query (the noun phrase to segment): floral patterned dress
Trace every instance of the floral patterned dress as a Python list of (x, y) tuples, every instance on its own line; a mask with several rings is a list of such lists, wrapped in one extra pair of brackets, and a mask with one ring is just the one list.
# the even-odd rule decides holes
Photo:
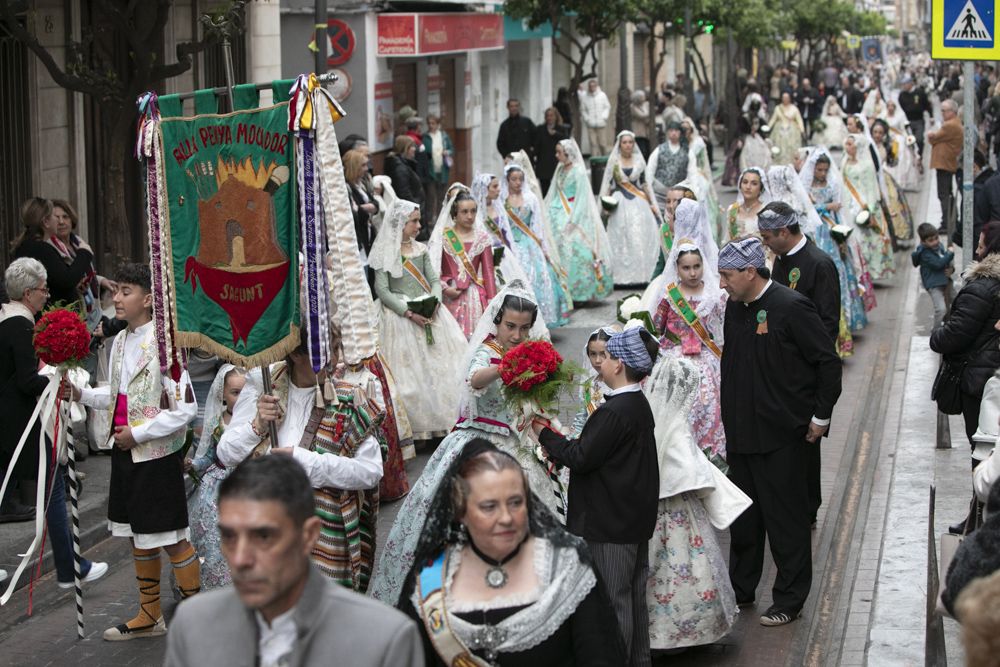
[(211, 444), (205, 454), (192, 461), (194, 473), (199, 476), (201, 480), (189, 500), (188, 506), (191, 540), (201, 560), (201, 590), (206, 590), (231, 585), (231, 576), (228, 563), (221, 553), (221, 542), (218, 525), (218, 490), (221, 483), (231, 472), (216, 459), (216, 448), (225, 428), (221, 419), (212, 433)]
[[(544, 321), (550, 329), (568, 324), (570, 307), (559, 277), (552, 266), (546, 259), (542, 247), (517, 225), (512, 223), (513, 249), (519, 258), (536, 297)], [(539, 238), (543, 238), (538, 228), (539, 222), (534, 220), (533, 208), (525, 203), (518, 207), (512, 206), (508, 203), (509, 211), (518, 217)]]
[(597, 215), (592, 215), (593, 210), (588, 199), (594, 197), (585, 171), (580, 167), (575, 166), (567, 171), (561, 167), (557, 170), (548, 199), (548, 213), (562, 266), (567, 272), (571, 299), (574, 303), (605, 298), (613, 292), (613, 267), (605, 261), (600, 243), (597, 226), (604, 225)]
[[(817, 229), (816, 238), (817, 246), (831, 256), (837, 266), (841, 281), (841, 298), (846, 324), (850, 332), (861, 331), (867, 324), (866, 311), (874, 307), (874, 290), (867, 270), (861, 271), (862, 256), (853, 237), (839, 243), (833, 240), (829, 229), (834, 225), (841, 224), (839, 212), (830, 211), (826, 206), (835, 201), (835, 191), (829, 184), (819, 185), (814, 183), (810, 190), (812, 200), (821, 220), (826, 224), (823, 228)], [(866, 298), (871, 301), (871, 308), (866, 305)]]
[[(870, 161), (864, 162), (846, 162), (842, 168), (845, 185), (841, 193), (843, 208), (842, 218), (856, 229), (851, 236), (857, 237), (860, 245), (860, 251), (873, 281), (884, 280), (895, 273), (894, 259), (886, 220), (880, 205), (880, 195), (876, 172)], [(870, 221), (864, 225), (857, 225), (856, 219), (863, 206), (870, 214)], [(858, 198), (854, 197), (847, 185), (849, 179), (858, 194)]]
[[(729, 471), (726, 462), (726, 439), (721, 417), (721, 402), (720, 398), (721, 372), (720, 359), (702, 341), (682, 317), (667, 295), (663, 295), (653, 317), (654, 327), (661, 333), (660, 346), (665, 353), (692, 361), (699, 369), (701, 378), (698, 395), (691, 408), (691, 428), (696, 441), (709, 460), (724, 472)], [(686, 299), (702, 323), (720, 345), (727, 296), (723, 293), (709, 294), (706, 289), (706, 294)]]
[(736, 601), (723, 555), (707, 513), (700, 499), (693, 493), (683, 493), (660, 500), (654, 534), (649, 543), (649, 573), (646, 596), (651, 649), (662, 650), (709, 644), (725, 636), (732, 627), (738, 612)]
[[(710, 644), (725, 636), (730, 631), (738, 612), (735, 595), (730, 583), (727, 566), (714, 529), (702, 502), (695, 493), (682, 493), (659, 501), (657, 517), (653, 535), (648, 544), (649, 575), (647, 580), (646, 595), (651, 649), (661, 650)], [(574, 421), (574, 432), (581, 431), (587, 417), (603, 402), (603, 392), (608, 388), (594, 376), (584, 387), (583, 404)]]
[(454, 299), (444, 298), (444, 303), (461, 327), (466, 339), (472, 334), (487, 304), (497, 294), (495, 271), (493, 264), (493, 247), (489, 235), (484, 231), (480, 231), (472, 242), (463, 242), (465, 258), (468, 262), (469, 268), (463, 260), (446, 239), (443, 244), (440, 280), (443, 286), (453, 285), (462, 291), (461, 295)]

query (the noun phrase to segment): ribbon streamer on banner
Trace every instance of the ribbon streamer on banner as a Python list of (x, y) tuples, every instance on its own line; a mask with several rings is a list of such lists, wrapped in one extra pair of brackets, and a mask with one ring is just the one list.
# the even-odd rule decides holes
[[(0, 606), (5, 605), (13, 594), (20, 577), (29, 566), (34, 555), (44, 542), (46, 497), (46, 431), (45, 426), (54, 418), (63, 372), (50, 377), (49, 383), (40, 396), (24, 430), (11, 456), (11, 461), (16, 461), (27, 443), (29, 434), (36, 423), (40, 423), (40, 432), (38, 440), (39, 455), (38, 460), (36, 502), (35, 535), (17, 567), (11, 575), (7, 589), (0, 598)], [(0, 497), (5, 497), (14, 466), (10, 465), (7, 470), (0, 488)], [(58, 421), (56, 431), (66, 431), (66, 419)], [(56, 450), (61, 433), (53, 433), (53, 450)], [(59, 473), (53, 470), (53, 475)]]
[(313, 129), (309, 124), (313, 116), (309, 97), (312, 81), (304, 75), (299, 75), (292, 86), (288, 120), (289, 130), (295, 133), (295, 144), (296, 178), (299, 194), (299, 219), (302, 231), (302, 277), (306, 287), (305, 316), (306, 339), (309, 343), (309, 357), (314, 371), (318, 372), (330, 362), (330, 336), (329, 287), (323, 253), (326, 243), (325, 227), (323, 223), (323, 204), (319, 190), (319, 178), (316, 172), (316, 147)]
[(314, 371), (318, 372), (329, 363), (331, 357), (329, 325), (330, 317), (328, 303), (329, 286), (324, 260), (324, 249), (327, 245), (323, 217), (323, 208), (315, 162), (315, 145), (314, 134), (311, 127), (303, 125), (303, 118), (312, 119), (312, 112), (306, 113), (308, 107), (311, 82), (305, 75), (299, 75), (291, 90), (292, 101), (289, 107), (289, 128), (295, 135), (296, 174), (299, 196), (301, 235), (303, 254), (302, 275), (306, 290), (304, 323), (306, 330), (311, 362)]
[[(170, 265), (167, 259), (171, 256), (170, 235), (164, 232), (161, 212), (167, 210), (165, 173), (160, 159), (162, 154), (161, 137), (159, 129), (160, 116), (156, 92), (148, 92), (139, 97), (137, 104), (140, 116), (136, 146), (136, 157), (145, 165), (144, 178), (147, 190), (146, 209), (149, 225), (149, 244), (153, 302), (153, 318), (155, 325), (158, 359), (162, 374), (171, 376), (179, 384), (183, 360), (173, 345), (172, 334), (174, 329), (170, 309)], [(180, 400), (178, 384), (174, 400)]]
[(340, 157), (334, 124), (346, 114), (330, 93), (317, 83), (312, 92), (312, 108), (315, 112), (317, 171), (319, 176), (329, 249), (332, 298), (338, 307), (332, 316), (342, 330), (344, 362), (350, 365), (356, 365), (376, 354), (376, 334), (372, 316), (372, 298), (358, 251), (357, 239), (343, 167)]

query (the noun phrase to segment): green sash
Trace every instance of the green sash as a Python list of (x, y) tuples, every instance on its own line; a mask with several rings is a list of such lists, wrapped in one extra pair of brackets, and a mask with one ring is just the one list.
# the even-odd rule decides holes
[(722, 351), (712, 339), (711, 335), (700, 321), (699, 317), (689, 303), (683, 296), (675, 282), (667, 285), (667, 291), (668, 297), (675, 309), (703, 343), (720, 359), (722, 355)]
[(480, 287), (484, 286), (483, 280), (478, 275), (476, 270), (467, 254), (463, 243), (453, 228), (448, 228), (443, 231), (444, 238), (448, 241), (453, 253), (459, 260), (465, 270), (473, 281)]
[(663, 248), (665, 257), (669, 257), (672, 249), (673, 241), (673, 234), (669, 222), (664, 222), (660, 227), (660, 238)]

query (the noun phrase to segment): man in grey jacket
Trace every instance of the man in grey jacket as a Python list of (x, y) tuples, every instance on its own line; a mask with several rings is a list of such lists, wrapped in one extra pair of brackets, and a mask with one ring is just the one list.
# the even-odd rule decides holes
[(233, 586), (194, 596), (179, 606), (170, 628), (165, 666), (178, 667), (197, 664), (271, 667), (349, 664), (353, 667), (424, 667), (422, 646), (417, 626), (402, 613), (336, 585), (310, 564), (310, 553), (320, 534), (320, 519), (315, 516), (313, 492), (305, 471), (292, 457), (274, 454), (242, 462), (220, 486), (218, 504), (222, 551), (231, 567)]

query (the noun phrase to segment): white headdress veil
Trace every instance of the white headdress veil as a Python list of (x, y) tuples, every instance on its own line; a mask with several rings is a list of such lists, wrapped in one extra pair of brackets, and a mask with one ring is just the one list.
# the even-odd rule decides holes
[(760, 177), (762, 188), (759, 199), (763, 205), (771, 201), (770, 192), (770, 187), (767, 174), (763, 168), (757, 167), (748, 167), (741, 172), (737, 181), (737, 202), (742, 205), (745, 201), (740, 187), (743, 177), (746, 173), (751, 172), (755, 173)]
[(844, 115), (843, 109), (839, 105), (834, 95), (830, 95), (824, 104), (822, 115), (834, 115), (843, 117)]
[(790, 206), (798, 215), (802, 231), (809, 236), (813, 236), (818, 225), (822, 224), (800, 179), (791, 165), (777, 165), (770, 168), (768, 174), (768, 180), (771, 187), (771, 201), (781, 201)]
[[(711, 232), (710, 225), (704, 206), (692, 200), (683, 199), (678, 203), (674, 220), (674, 243), (665, 264), (663, 273), (652, 282), (643, 295), (644, 307), (652, 316), (666, 291), (667, 284), (679, 282), (677, 271), (677, 261), (681, 252), (697, 250), (702, 257), (704, 289), (702, 303), (708, 303), (720, 293), (718, 269), (718, 246)], [(710, 331), (717, 341), (721, 341), (722, 331)]]
[[(506, 297), (510, 295), (516, 296), (537, 306), (537, 299), (529, 286), (519, 280), (513, 280), (501, 289), (486, 307), (476, 327), (470, 337), (468, 347), (462, 361), (461, 367), (463, 375), (468, 372), (473, 357), (480, 344), (491, 334), (496, 335), (497, 331), (494, 322)], [(550, 340), (549, 330), (545, 324), (539, 308), (537, 317), (529, 332), (529, 338), (535, 340)], [(469, 395), (465, 394), (462, 401), (462, 413), (464, 414), (468, 403)], [(468, 393), (468, 382), (465, 389)]]
[(689, 418), (691, 406), (697, 397), (700, 377), (697, 367), (689, 360), (661, 354), (644, 389), (653, 410), (658, 463), (660, 474), (659, 497), (663, 499), (673, 497), (685, 492), (694, 493), (702, 500), (710, 522), (719, 530), (724, 530), (753, 503), (751, 499), (723, 474), (701, 451), (691, 431)]
[(451, 210), (455, 200), (461, 192), (471, 194), (469, 188), (463, 184), (456, 182), (449, 187), (451, 194), (447, 196), (428, 240), (428, 252), (434, 269), (439, 275), (441, 270), (443, 243), (443, 233), (445, 228), (453, 226), (453, 221), (451, 217)]
[(402, 277), (401, 245), (403, 228), (412, 212), (419, 209), (418, 205), (407, 200), (397, 198), (386, 213), (382, 226), (376, 237), (369, 255), (369, 265), (373, 270), (385, 270), (394, 278)]
[(585, 340), (582, 350), (582, 362), (581, 367), (587, 370), (588, 377), (592, 377), (596, 376), (596, 371), (594, 371), (590, 362), (588, 351), (589, 342), (591, 337), (603, 331), (605, 333), (610, 336), (622, 332), (621, 325), (616, 324), (614, 325), (608, 325), (599, 327), (590, 333)]
[(543, 242), (546, 250), (557, 271), (561, 265), (561, 259), (558, 255), (558, 248), (551, 230), (546, 207), (542, 205), (544, 199), (539, 182), (532, 167), (530, 159), (522, 149), (511, 154), (511, 164), (506, 166), (504, 171), (505, 177), (501, 183), (502, 192), (501, 196), (505, 203), (509, 195), (508, 185), (506, 176), (510, 173), (510, 167), (519, 167), (524, 174), (525, 178), (522, 194), (526, 203), (532, 199), (533, 217), (532, 223)]
[[(478, 173), (475, 177), (472, 184), (471, 193), (477, 204), (477, 222), (483, 226), (494, 241), (509, 247), (512, 242), (510, 223), (503, 205), (503, 200), (505, 199), (504, 190), (506, 186), (506, 180), (489, 173)], [(488, 190), (493, 178), (497, 178), (501, 189), (496, 199), (491, 204), (487, 204)], [(484, 223), (488, 214), (493, 218), (500, 230), (502, 238), (493, 239), (493, 234)], [(488, 205), (490, 210), (486, 211)]]
[(390, 177), (383, 175), (377, 175), (372, 178), (373, 186), (378, 185), (382, 186), (382, 195), (375, 194), (375, 199), (380, 205), (381, 211), (386, 211), (397, 198)]
[(822, 146), (817, 146), (812, 149), (805, 162), (799, 175), (804, 188), (808, 194), (813, 185), (814, 175), (816, 165), (819, 159), (824, 156), (829, 160), (830, 166), (827, 177), (827, 183), (832, 193), (835, 202), (840, 202), (842, 182), (839, 168), (837, 164), (833, 159), (826, 147)]
[[(635, 134), (628, 130), (622, 130), (617, 136), (605, 167), (599, 192), (599, 197), (607, 196), (611, 190), (611, 185), (614, 178), (614, 168), (619, 165), (621, 157), (620, 148), (621, 141), (624, 136), (628, 136), (635, 140)], [(640, 175), (644, 173), (646, 168), (646, 162), (636, 144), (632, 154), (633, 166), (631, 173), (626, 178), (633, 181), (637, 181)]]
[(877, 169), (872, 159), (870, 148), (871, 144), (867, 134), (854, 134), (848, 133), (844, 140), (844, 153), (841, 162), (841, 169), (842, 171), (849, 157), (846, 150), (846, 144), (848, 140), (854, 140), (857, 147), (856, 159), (861, 163), (867, 163), (872, 167), (873, 172), (877, 174)]
[[(543, 201), (544, 196), (541, 190), (540, 183), (534, 171), (530, 158), (523, 149), (510, 154), (511, 163), (520, 167), (525, 175), (525, 184), (539, 201)], [(502, 183), (502, 188), (506, 187), (506, 183)]]
[(236, 368), (233, 364), (225, 363), (219, 370), (214, 379), (206, 399), (202, 431), (198, 446), (195, 452), (194, 459), (205, 455), (211, 445), (212, 435), (220, 420), (225, 410), (223, 395), (226, 375)]

